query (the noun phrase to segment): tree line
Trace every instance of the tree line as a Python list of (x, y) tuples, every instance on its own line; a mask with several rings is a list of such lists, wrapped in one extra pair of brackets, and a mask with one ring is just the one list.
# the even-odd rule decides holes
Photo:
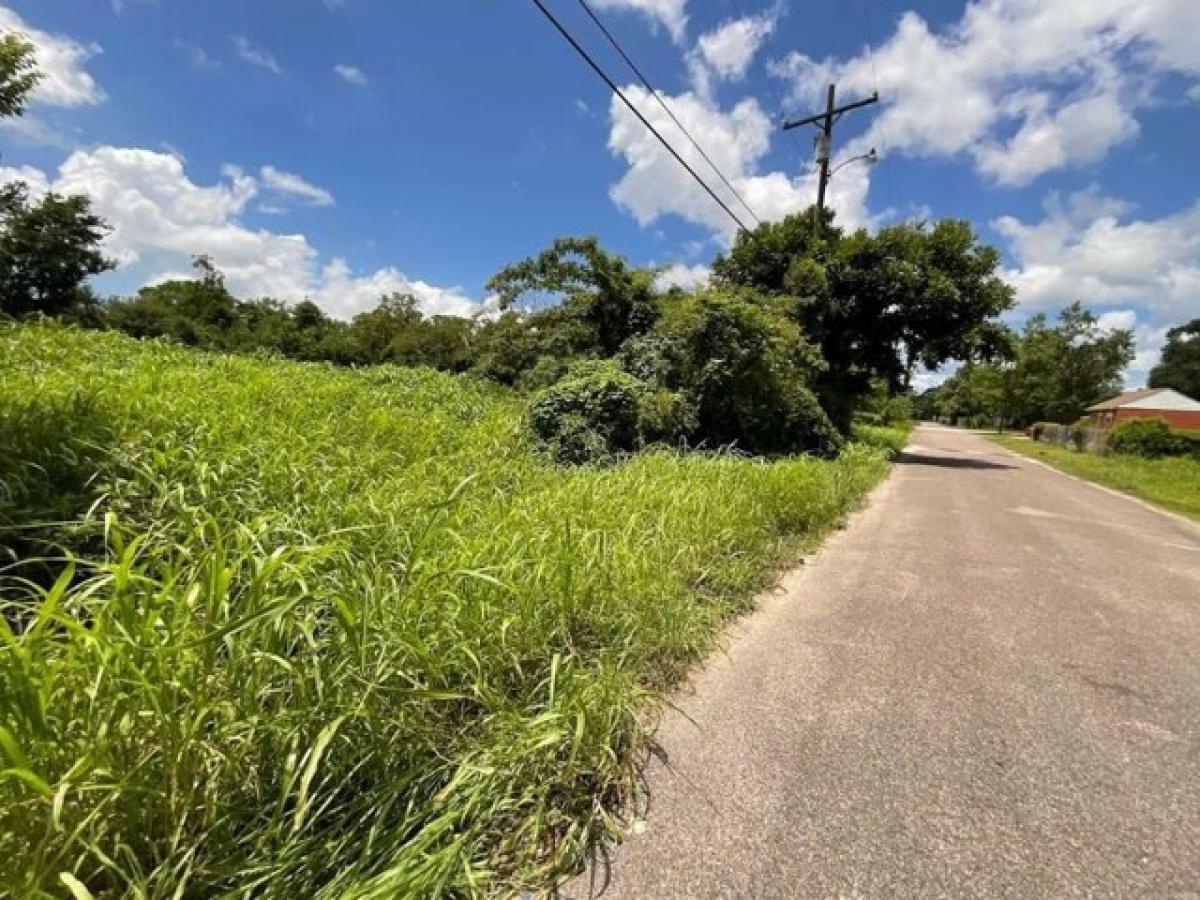
[(743, 234), (714, 264), (711, 285), (692, 291), (656, 287), (656, 270), (631, 266), (590, 237), (560, 238), (540, 253), (503, 268), (486, 285), (500, 309), (470, 318), (423, 315), (414, 296), (394, 294), (347, 322), (332, 319), (308, 299), (292, 306), (270, 298), (236, 298), (211, 258), (196, 256), (194, 277), (146, 285), (130, 297), (97, 298), (87, 279), (111, 267), (101, 250), (106, 229), (85, 198), (48, 195), (36, 201), (17, 183), (0, 194), (0, 312), (15, 317), (43, 313), (83, 324), (220, 351), (276, 353), (296, 359), (350, 365), (403, 364), (476, 375), (522, 391), (542, 392), (533, 415), (534, 428), (566, 460), (632, 451), (651, 443), (738, 447), (749, 453), (835, 452), (857, 414), (883, 396), (906, 393), (916, 368), (935, 368), (951, 358), (989, 358), (1005, 349), (1005, 329), (997, 317), (1013, 305), (1012, 290), (996, 274), (1000, 257), (962, 221), (908, 224), (850, 234), (809, 211)]
[[(1001, 426), (1022, 427), (1037, 422), (1073, 423), (1080, 419), (1089, 405), (1123, 391), (1123, 373), (1135, 357), (1134, 336), (1130, 329), (1105, 329), (1095, 315), (1077, 302), (1063, 309), (1054, 320), (1042, 313), (1032, 316), (1020, 331), (1010, 334), (1008, 351), (994, 360), (969, 362), (941, 385), (915, 397), (915, 411), (922, 417), (986, 427)], [(1148, 386), (1174, 389), (1194, 398), (1200, 396), (1200, 318), (1169, 330), (1159, 363), (1150, 371)]]
[[(347, 365), (402, 364), (476, 375), (536, 395), (530, 423), (561, 458), (574, 461), (659, 443), (736, 447), (751, 453), (833, 452), (850, 432), (854, 418), (900, 408), (888, 399), (909, 395), (915, 373), (956, 360), (966, 363), (945, 385), (918, 398), (918, 413), (952, 419), (1071, 420), (1088, 404), (1115, 390), (1134, 350), (1130, 331), (1101, 332), (1094, 316), (1075, 303), (1053, 323), (1038, 314), (1015, 335), (999, 319), (1014, 306), (1013, 290), (999, 275), (1000, 253), (980, 240), (966, 221), (910, 222), (869, 232), (842, 230), (829, 213), (804, 212), (741, 234), (714, 262), (709, 286), (694, 290), (658, 289), (654, 269), (633, 267), (588, 236), (558, 239), (542, 252), (501, 269), (487, 284), (500, 309), (473, 317), (425, 316), (413, 296), (393, 293), (348, 322), (330, 318), (310, 299), (291, 305), (272, 298), (237, 298), (210, 257), (196, 256), (194, 277), (145, 286), (130, 297), (98, 298), (88, 280), (113, 267), (101, 250), (108, 229), (85, 197), (33, 196), (19, 181), (0, 188), (0, 316), (60, 316), (80, 324), (223, 351), (276, 353), (291, 358)], [(0, 37), (0, 116), (19, 115), (37, 78), (30, 46), (15, 35)], [(1199, 320), (1174, 330), (1154, 379), (1196, 393)]]

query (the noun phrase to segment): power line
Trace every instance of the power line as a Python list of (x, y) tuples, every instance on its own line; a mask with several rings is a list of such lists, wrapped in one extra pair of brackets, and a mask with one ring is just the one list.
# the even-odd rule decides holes
[(593, 11), (586, 0), (578, 0), (579, 4), (650, 93), (730, 191), (737, 199), (758, 225), (762, 224), (760, 219), (738, 191), (677, 117), (662, 97), (622, 47), (615, 37)]
[(534, 4), (551, 23), (561, 35), (628, 108), (700, 185), (706, 192), (743, 231), (750, 231), (729, 207), (708, 185), (632, 103), (600, 66), (576, 40), (540, 0), (531, 0)]

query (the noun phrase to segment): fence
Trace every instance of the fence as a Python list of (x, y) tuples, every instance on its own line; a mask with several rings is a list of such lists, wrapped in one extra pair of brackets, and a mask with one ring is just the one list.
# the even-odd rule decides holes
[(1039, 431), (1035, 432), (1037, 441), (1070, 447), (1079, 450), (1103, 455), (1107, 453), (1110, 429), (1045, 423), (1038, 426)]

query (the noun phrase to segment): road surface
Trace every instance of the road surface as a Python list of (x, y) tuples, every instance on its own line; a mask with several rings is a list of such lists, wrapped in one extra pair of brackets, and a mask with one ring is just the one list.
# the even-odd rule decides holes
[(563, 890), (562, 897), (651, 900), (655, 898), (960, 897), (1200, 897), (1200, 528), (1005, 452), (978, 435), (925, 425), (869, 506), (732, 633), (726, 649), (702, 671), (658, 732), (665, 758), (648, 767), (649, 808), (632, 822), (626, 842)]

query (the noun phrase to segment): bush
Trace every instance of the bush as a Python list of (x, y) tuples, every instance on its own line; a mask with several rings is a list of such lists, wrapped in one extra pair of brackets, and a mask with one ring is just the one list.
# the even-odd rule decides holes
[(809, 386), (812, 376), (825, 364), (794, 323), (745, 296), (712, 292), (682, 299), (665, 312), (656, 329), (665, 349), (660, 354), (673, 364), (669, 378), (696, 411), (695, 441), (712, 447), (733, 446), (744, 452), (761, 456), (813, 452), (832, 456), (844, 442)]
[(1149, 458), (1159, 458), (1173, 456), (1189, 456), (1200, 460), (1200, 433), (1174, 430), (1162, 419), (1138, 419), (1119, 424), (1113, 431), (1109, 441), (1109, 447), (1113, 452)]
[(568, 376), (540, 392), (530, 406), (529, 423), (532, 430), (559, 463), (574, 464), (605, 460), (617, 455), (638, 450), (642, 443), (640, 420), (641, 404), (647, 389), (644, 383), (625, 372), (611, 361), (589, 361), (576, 365)]

